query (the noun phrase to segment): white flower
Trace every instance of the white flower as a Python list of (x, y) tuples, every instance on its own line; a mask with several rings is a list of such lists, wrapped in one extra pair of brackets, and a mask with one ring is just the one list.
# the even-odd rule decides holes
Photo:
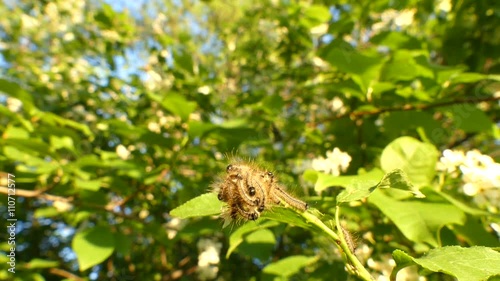
[(121, 160), (126, 160), (129, 156), (130, 155), (130, 151), (124, 146), (120, 144), (116, 148), (116, 152), (119, 158), (123, 159)]
[(22, 14), (21, 17), (21, 23), (24, 30), (30, 31), (39, 27), (40, 25), (38, 19), (25, 14)]
[(157, 89), (162, 81), (162, 77), (156, 72), (152, 70), (148, 70), (146, 73), (146, 78), (144, 83), (145, 87), (149, 90), (153, 90)]
[(151, 121), (153, 122), (149, 122), (147, 126), (150, 131), (152, 132), (159, 133), (161, 132), (161, 128), (159, 123), (155, 122)]
[(183, 228), (187, 223), (185, 220), (182, 220), (178, 218), (173, 218), (166, 224), (167, 232), (167, 236), (169, 239), (173, 239), (177, 234), (179, 230)]
[(332, 152), (328, 151), (326, 154), (327, 158), (319, 157), (312, 160), (312, 168), (317, 171), (321, 171), (336, 176), (340, 175), (340, 171), (345, 172), (349, 166), (350, 162), (353, 159), (346, 152), (342, 152), (339, 148), (334, 148)]
[(8, 97), (7, 100), (7, 108), (12, 112), (20, 112), (22, 108), (23, 103), (22, 102), (22, 101), (16, 98), (10, 97)]
[(469, 196), (473, 196), (477, 194), (479, 190), (478, 186), (472, 183), (467, 183), (462, 186), (463, 189), (464, 194), (465, 194)]
[(67, 202), (59, 201), (54, 201), (52, 206), (56, 208), (58, 212), (65, 212), (70, 211), (73, 207), (73, 205)]
[(395, 19), (394, 22), (397, 26), (403, 27), (411, 25), (413, 23), (413, 19), (416, 12), (416, 9), (406, 9), (399, 12), (399, 13)]
[(395, 262), (390, 255), (384, 255), (380, 257), (382, 261), (376, 261), (372, 258), (369, 258), (367, 262), (368, 267), (372, 269), (378, 273), (374, 274), (375, 278), (378, 281), (389, 281), (390, 279), (390, 275), (392, 271), (395, 266)]
[(340, 114), (344, 114), (346, 111), (346, 109), (342, 100), (338, 97), (334, 97), (331, 103), (332, 111), (336, 112)]
[(437, 9), (444, 12), (449, 12), (451, 9), (451, 0), (441, 0), (437, 5)]
[(205, 95), (206, 95), (210, 94), (211, 90), (209, 86), (205, 85), (205, 86), (200, 87), (197, 89), (198, 93)]
[(317, 36), (319, 36), (325, 34), (327, 32), (328, 32), (329, 25), (325, 23), (316, 26), (310, 29), (311, 34)]
[(438, 164), (437, 169), (441, 171), (445, 171), (448, 173), (452, 173), (456, 171), (458, 166), (462, 164), (465, 160), (465, 156), (463, 151), (455, 151), (447, 149), (443, 151), (443, 157), (440, 158), (440, 162), (438, 162)]
[(463, 182), (462, 191), (466, 196), (471, 196), (474, 203), (480, 206), (484, 206), (492, 212), (496, 213), (500, 208), (500, 164), (495, 162), (490, 156), (482, 154), (479, 150), (472, 150), (465, 153), (461, 151), (445, 150), (436, 168), (443, 172), (452, 173), (452, 175), (457, 177), (460, 175)]
[(197, 270), (199, 280), (205, 280), (217, 278), (216, 277), (219, 270), (218, 265), (220, 262), (220, 251), (222, 247), (222, 244), (213, 240), (209, 239), (200, 239), (197, 244), (198, 249), (200, 253), (198, 257), (198, 266)]

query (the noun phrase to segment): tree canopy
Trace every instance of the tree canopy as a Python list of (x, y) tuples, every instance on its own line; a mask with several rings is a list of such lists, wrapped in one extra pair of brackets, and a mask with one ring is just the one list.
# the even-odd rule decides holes
[[(0, 211), (3, 228), (0, 234), (0, 280), (372, 280), (415, 280), (417, 275), (432, 280), (486, 280), (500, 277), (500, 147), (500, 2), (495, 0), (353, 1), (220, 0), (138, 1), (20, 1), (4, 1), (0, 6)], [(227, 205), (213, 189), (232, 161), (254, 162), (288, 190), (254, 220), (236, 220), (226, 224), (218, 217)], [(307, 202), (308, 211), (293, 205), (295, 200)], [(239, 196), (252, 197), (242, 189)]]

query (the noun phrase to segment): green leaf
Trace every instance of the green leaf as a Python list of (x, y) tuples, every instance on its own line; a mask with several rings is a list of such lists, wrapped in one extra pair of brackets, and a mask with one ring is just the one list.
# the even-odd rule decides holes
[(401, 81), (412, 80), (418, 77), (422, 77), (433, 78), (434, 74), (431, 70), (417, 63), (416, 58), (420, 55), (419, 52), (412, 51), (406, 50), (397, 50), (393, 55), (390, 61), (385, 64), (382, 70), (382, 79), (392, 81)]
[(391, 136), (398, 137), (406, 132), (410, 133), (420, 127), (424, 129), (426, 133), (426, 135), (431, 136), (434, 130), (442, 130), (439, 123), (436, 121), (430, 113), (419, 111), (401, 111), (399, 112), (391, 112), (386, 115), (383, 120), (383, 125), (385, 132)]
[(35, 258), (29, 262), (25, 264), (25, 267), (31, 269), (36, 269), (49, 268), (56, 267), (60, 264), (58, 263), (60, 262), (56, 261), (47, 260)]
[(21, 128), (13, 126), (7, 126), (7, 127), (3, 133), (2, 135), (4, 139), (27, 139), (29, 138), (29, 134), (28, 130)]
[(473, 83), (478, 82), (482, 80), (488, 79), (500, 81), (497, 79), (499, 79), (498, 75), (487, 75), (479, 73), (476, 73), (466, 72), (464, 73), (459, 73), (455, 75), (453, 75), (450, 79), (450, 83), (452, 84), (467, 83)]
[(460, 201), (452, 196), (440, 191), (435, 190), (428, 188), (423, 189), (427, 192), (432, 192), (437, 194), (460, 209), (466, 213), (476, 216), (488, 216), (493, 215), (493, 214), (483, 210), (471, 207)]
[(338, 48), (332, 48), (326, 55), (324, 59), (339, 70), (347, 73), (354, 74), (353, 79), (362, 89), (364, 93), (373, 81), (378, 79), (382, 65), (383, 59), (379, 57), (371, 55), (367, 55), (356, 52), (349, 51)]
[(257, 258), (263, 261), (267, 261), (271, 255), (276, 243), (276, 239), (273, 232), (268, 229), (260, 229), (253, 232), (246, 236), (243, 243), (238, 247), (237, 252), (253, 258)]
[[(350, 189), (367, 189), (373, 187), (379, 183), (381, 177), (384, 175), (382, 171), (378, 169), (374, 169), (369, 172), (355, 176), (333, 176), (328, 174), (317, 172), (317, 180), (314, 189), (316, 192), (320, 192), (324, 190), (329, 187), (336, 186), (341, 186)], [(308, 177), (312, 177), (309, 174)]]
[(94, 136), (92, 132), (88, 126), (84, 123), (79, 122), (69, 119), (64, 118), (55, 114), (51, 112), (43, 112), (39, 111), (33, 116), (37, 118), (38, 118), (43, 121), (43, 122), (52, 126), (66, 126), (82, 132), (84, 135), (93, 139)]
[(59, 214), (58, 210), (54, 207), (50, 206), (51, 207), (47, 207), (37, 208), (34, 213), (34, 217), (37, 218), (46, 218), (53, 217), (59, 215)]
[(74, 151), (74, 145), (73, 140), (71, 137), (67, 136), (59, 136), (51, 135), (50, 137), (51, 149), (54, 151), (60, 149), (65, 148), (71, 151)]
[(298, 212), (301, 211), (296, 211), (290, 208), (287, 208), (282, 206), (277, 205), (272, 207), (272, 208), (262, 213), (261, 218), (266, 218), (277, 221), (287, 224), (307, 229), (311, 227)]
[(195, 217), (204, 216), (210, 216), (220, 214), (224, 203), (218, 200), (216, 193), (207, 193), (197, 197), (170, 211), (170, 215), (174, 217), (183, 218)]
[(296, 256), (290, 256), (272, 263), (263, 268), (262, 272), (266, 274), (274, 275), (287, 278), (299, 272), (302, 268), (315, 262), (318, 259), (315, 257), (310, 257), (298, 255)]
[(371, 194), (368, 200), (384, 213), (398, 228), (407, 238), (415, 242), (425, 242), (435, 247), (439, 246), (437, 235), (439, 231), (444, 225), (457, 224), (463, 224), (465, 221), (465, 214), (459, 209), (453, 205), (440, 202), (418, 201), (409, 200), (405, 201), (397, 201), (380, 190), (377, 190)]
[[(6, 157), (14, 161), (19, 161), (25, 165), (19, 165), (17, 168), (18, 171), (34, 172), (41, 174), (45, 173), (49, 173), (59, 168), (59, 165), (53, 161), (47, 161), (38, 157), (34, 156), (30, 153), (23, 151), (11, 146), (6, 146), (3, 148), (3, 152)], [(36, 168), (35, 172), (32, 168)]]
[(305, 22), (303, 21), (307, 27), (313, 27), (323, 23), (326, 23), (331, 17), (330, 11), (329, 11), (328, 7), (320, 5), (312, 5), (306, 9), (304, 13), (304, 18)]
[(356, 176), (342, 176), (340, 180), (345, 182), (343, 184), (338, 181), (338, 185), (346, 186), (346, 189), (340, 193), (337, 197), (337, 203), (348, 202), (360, 200), (369, 196), (378, 186), (380, 179), (383, 175), (382, 171), (378, 169), (374, 169), (370, 171), (370, 172)]
[(377, 188), (390, 188), (399, 189), (405, 191), (410, 191), (416, 198), (423, 198), (425, 196), (409, 182), (405, 173), (401, 170), (397, 169), (386, 174), (383, 177), (379, 182), (375, 183), (376, 179), (380, 178), (381, 170), (375, 169), (367, 173), (357, 176), (357, 180), (352, 180), (346, 185), (346, 189), (337, 196), (337, 203), (350, 202), (363, 199), (369, 196)]
[(354, 176), (335, 176), (319, 172), (317, 174), (317, 180), (314, 188), (316, 192), (320, 192), (329, 187), (336, 186), (341, 186), (351, 190), (361, 189), (365, 190), (373, 187), (378, 184), (380, 180), (383, 176), (383, 172), (378, 169), (374, 169), (369, 172), (362, 174)]
[(452, 106), (448, 108), (449, 112), (453, 115), (453, 123), (456, 129), (460, 129), (468, 133), (473, 133), (477, 132), (488, 131), (492, 129), (493, 123), (491, 119), (481, 110), (474, 105), (468, 104), (458, 104)]
[(190, 120), (189, 125), (189, 129), (188, 133), (191, 138), (204, 136), (204, 134), (217, 127), (216, 126), (215, 124), (209, 123), (194, 120)]
[(40, 155), (44, 157), (48, 155), (50, 155), (50, 146), (46, 143), (38, 139), (25, 139), (9, 138), (2, 141), (6, 145), (10, 145), (17, 148), (23, 152), (24, 153), (30, 153), (34, 155), (34, 156), (38, 156)]
[[(460, 281), (481, 281), (500, 274), (500, 254), (490, 248), (478, 246), (467, 248), (456, 246), (450, 246), (430, 250), (426, 255), (420, 258), (414, 258), (399, 250), (393, 251), (393, 257), (398, 265), (398, 269), (414, 264), (418, 265), (429, 271), (436, 272), (441, 272), (452, 276), (456, 278)], [(391, 275), (395, 277), (397, 273), (396, 269)]]
[(231, 254), (244, 240), (246, 235), (255, 231), (279, 225), (279, 223), (275, 221), (267, 221), (261, 222), (260, 220), (255, 222), (248, 222), (240, 227), (232, 233), (229, 239), (229, 246), (228, 250), (226, 254), (227, 259)]
[(405, 191), (410, 191), (415, 197), (424, 199), (425, 195), (412, 185), (404, 171), (400, 169), (396, 169), (384, 175), (384, 177), (381, 181), (377, 187), (382, 188), (388, 188), (399, 189)]
[(424, 143), (410, 137), (400, 137), (389, 144), (382, 153), (381, 158), (381, 165), (383, 170), (387, 172), (397, 169), (403, 170), (408, 176), (410, 182), (418, 187), (430, 184), (434, 178), (436, 172), (435, 169), (436, 164), (439, 154), (436, 148), (432, 144)]
[(148, 96), (153, 100), (159, 103), (164, 108), (174, 114), (178, 116), (183, 120), (188, 120), (190, 114), (196, 109), (197, 105), (195, 102), (189, 101), (182, 95), (175, 93), (169, 93), (165, 95), (165, 97), (151, 93), (148, 93)]
[(102, 181), (100, 180), (84, 180), (76, 178), (75, 177), (74, 183), (76, 188), (81, 189), (89, 190), (91, 191), (95, 191), (99, 190), (102, 184)]
[[(11, 111), (5, 106), (2, 104), (0, 104), (0, 115), (6, 117), (10, 118), (14, 120), (17, 120), (27, 131), (32, 132), (34, 131), (33, 124), (29, 121), (22, 117), (22, 115), (15, 113)], [(16, 124), (16, 122), (11, 122), (12, 124)]]
[(114, 240), (115, 238), (115, 245), (117, 252), (126, 255), (131, 251), (133, 237), (124, 233), (115, 233)]
[(421, 48), (421, 42), (417, 39), (406, 34), (398, 31), (383, 31), (376, 35), (371, 38), (370, 41), (378, 45), (386, 46), (392, 49), (417, 49)]
[(73, 250), (77, 256), (78, 263), (81, 271), (84, 271), (106, 260), (113, 252), (115, 248), (114, 237), (109, 227), (101, 226), (97, 226), (85, 230), (75, 235), (72, 242), (72, 246)]
[(493, 233), (488, 232), (481, 221), (481, 219), (471, 216), (467, 216), (466, 222), (462, 225), (453, 225), (452, 230), (468, 243), (470, 245), (482, 246), (495, 247), (500, 247), (500, 242), (497, 236)]
[(33, 107), (33, 97), (21, 87), (21, 86), (14, 82), (3, 79), (0, 79), (0, 92), (4, 92), (8, 94), (8, 95), (16, 98), (23, 102), (23, 106), (27, 112), (30, 112)]

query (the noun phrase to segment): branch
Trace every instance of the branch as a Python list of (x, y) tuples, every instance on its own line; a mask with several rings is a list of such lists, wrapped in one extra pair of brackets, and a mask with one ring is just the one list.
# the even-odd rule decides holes
[(54, 268), (50, 268), (49, 271), (49, 273), (66, 278), (71, 280), (78, 281), (83, 281), (86, 280), (69, 272), (62, 269)]
[(322, 121), (329, 121), (336, 120), (348, 117), (352, 119), (356, 119), (363, 116), (376, 115), (387, 112), (402, 111), (424, 110), (433, 108), (440, 107), (457, 104), (472, 103), (472, 104), (476, 103), (483, 102), (495, 101), (500, 100), (500, 97), (485, 97), (487, 98), (467, 99), (460, 99), (438, 103), (430, 104), (416, 104), (414, 105), (410, 104), (406, 104), (402, 106), (396, 107), (379, 108), (374, 110), (360, 111), (350, 112), (323, 119)]
[[(73, 201), (73, 197), (68, 197), (68, 198), (44, 193), (46, 189), (38, 190), (25, 190), (16, 188), (14, 196), (18, 196), (30, 198), (37, 197), (35, 198), (43, 199), (51, 201), (57, 201), (64, 202), (68, 203)], [(9, 188), (2, 186), (0, 186), (0, 193), (7, 194), (9, 194)]]

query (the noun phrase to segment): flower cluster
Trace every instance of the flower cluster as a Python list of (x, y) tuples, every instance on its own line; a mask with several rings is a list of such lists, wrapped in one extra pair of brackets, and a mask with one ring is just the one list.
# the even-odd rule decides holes
[(335, 176), (339, 176), (341, 171), (344, 172), (347, 170), (352, 159), (350, 155), (346, 152), (342, 152), (339, 148), (334, 148), (332, 152), (328, 151), (326, 154), (327, 158), (321, 157), (321, 156), (312, 160), (312, 167), (314, 170), (324, 172)]
[(461, 190), (465, 195), (473, 197), (473, 201), (480, 206), (486, 206), (491, 212), (498, 212), (500, 209), (500, 163), (496, 163), (490, 156), (482, 154), (477, 150), (472, 150), (465, 153), (463, 151), (445, 150), (440, 160), (437, 165), (437, 170), (446, 173), (455, 178), (460, 177), (463, 182)]
[(219, 270), (218, 264), (220, 263), (220, 253), (222, 246), (222, 244), (211, 239), (200, 239), (197, 244), (198, 249), (199, 253), (198, 260), (198, 266), (197, 271), (199, 280), (208, 280), (215, 279)]

